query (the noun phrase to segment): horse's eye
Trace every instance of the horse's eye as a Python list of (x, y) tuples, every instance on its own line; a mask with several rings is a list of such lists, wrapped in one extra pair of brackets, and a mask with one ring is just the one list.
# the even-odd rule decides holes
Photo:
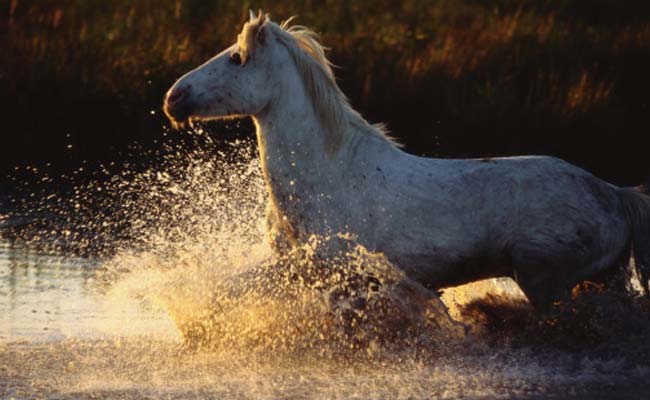
[(242, 65), (242, 60), (240, 54), (236, 52), (235, 52), (230, 55), (230, 61), (235, 64), (238, 65)]

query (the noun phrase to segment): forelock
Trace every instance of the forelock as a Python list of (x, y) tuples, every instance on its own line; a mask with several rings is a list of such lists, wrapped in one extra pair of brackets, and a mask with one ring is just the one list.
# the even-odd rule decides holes
[(254, 51), (258, 42), (257, 38), (260, 31), (270, 20), (269, 15), (261, 11), (256, 15), (252, 12), (251, 12), (249, 21), (246, 22), (237, 38), (237, 47), (238, 47), (243, 61), (245, 62)]

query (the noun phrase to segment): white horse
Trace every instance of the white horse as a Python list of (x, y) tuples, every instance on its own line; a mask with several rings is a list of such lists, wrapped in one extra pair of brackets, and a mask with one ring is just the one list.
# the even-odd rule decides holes
[[(174, 123), (251, 115), (255, 124), (263, 172), (269, 191), (268, 217), (274, 245), (280, 252), (305, 243), (315, 235), (335, 238), (337, 233), (353, 234), (356, 241), (372, 251), (381, 252), (410, 277), (429, 288), (442, 288), (491, 277), (513, 277), (534, 306), (542, 311), (582, 280), (614, 281), (617, 276), (624, 280), (631, 252), (646, 293), (650, 274), (650, 197), (632, 189), (616, 187), (560, 159), (544, 156), (480, 159), (436, 159), (416, 157), (400, 150), (380, 126), (370, 124), (352, 108), (336, 83), (330, 65), (314, 33), (302, 26), (277, 25), (261, 12), (245, 23), (236, 43), (201, 66), (181, 77), (167, 93), (164, 110)], [(329, 240), (322, 251), (337, 250), (341, 240)]]

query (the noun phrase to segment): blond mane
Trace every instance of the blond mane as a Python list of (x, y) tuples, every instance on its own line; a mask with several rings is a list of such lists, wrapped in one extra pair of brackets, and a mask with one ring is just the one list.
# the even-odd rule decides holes
[(272, 31), (275, 36), (286, 48), (294, 61), (311, 100), (312, 104), (323, 127), (326, 135), (325, 142), (327, 151), (332, 154), (339, 149), (344, 140), (345, 133), (350, 131), (349, 126), (364, 134), (375, 135), (395, 144), (394, 140), (389, 136), (383, 124), (371, 125), (356, 111), (352, 108), (346, 96), (337, 85), (330, 61), (326, 58), (325, 49), (318, 41), (318, 34), (303, 25), (290, 25), (293, 18), (288, 19), (279, 25), (271, 21), (268, 15), (261, 12), (257, 15), (251, 14), (250, 20), (245, 23), (237, 42), (242, 59), (246, 60), (255, 49), (259, 42), (258, 37), (263, 27)]

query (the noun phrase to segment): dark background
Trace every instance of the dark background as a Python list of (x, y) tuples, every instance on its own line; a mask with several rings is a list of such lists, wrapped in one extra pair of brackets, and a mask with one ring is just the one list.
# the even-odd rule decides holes
[[(468, 157), (531, 154), (557, 155), (619, 185), (635, 185), (647, 178), (650, 170), (647, 142), (650, 107), (650, 0), (565, 0), (543, 1), (507, 0), (303, 1), (95, 0), (0, 0), (0, 111), (2, 116), (0, 151), (0, 190), (9, 191), (20, 181), (46, 173), (53, 176), (97, 169), (99, 164), (146, 163), (144, 152), (170, 142), (186, 140), (187, 133), (170, 131), (161, 110), (163, 95), (177, 77), (233, 43), (251, 7), (268, 10), (276, 22), (297, 14), (297, 22), (314, 28), (328, 47), (343, 91), (370, 122), (385, 122), (394, 135), (414, 154), (444, 157)], [(210, 123), (208, 129), (214, 137), (252, 136), (250, 120), (237, 124)]]

